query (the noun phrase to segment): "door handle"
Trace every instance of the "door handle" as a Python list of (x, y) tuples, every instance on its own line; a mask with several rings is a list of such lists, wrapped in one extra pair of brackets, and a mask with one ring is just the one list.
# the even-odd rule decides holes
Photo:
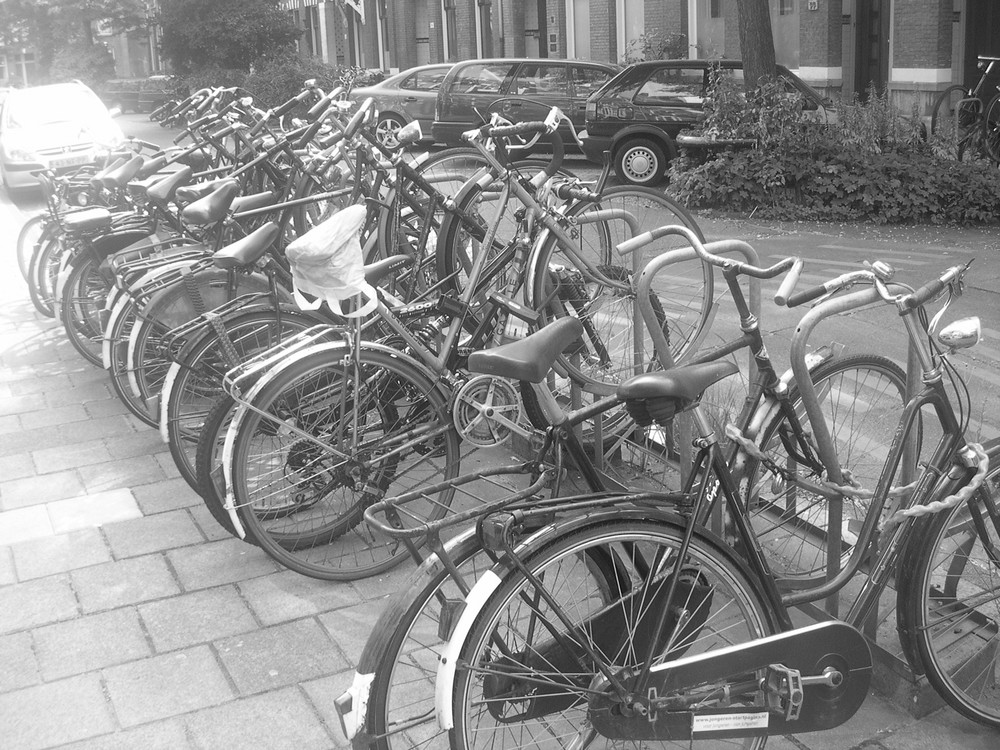
[(409, 102), (413, 102), (417, 101), (417, 97), (413, 96), (409, 96), (403, 100)]

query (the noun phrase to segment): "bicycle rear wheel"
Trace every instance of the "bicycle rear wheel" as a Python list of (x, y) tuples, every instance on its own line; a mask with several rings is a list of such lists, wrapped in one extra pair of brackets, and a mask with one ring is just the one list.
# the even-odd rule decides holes
[[(756, 534), (775, 576), (799, 584), (820, 582), (826, 575), (829, 505), (823, 496), (808, 491), (799, 482), (821, 482), (819, 473), (802, 464), (787, 447), (797, 445), (789, 421), (779, 411), (762, 429), (757, 444), (771, 466), (749, 456), (740, 485)], [(849, 471), (862, 487), (873, 489), (881, 472), (905, 403), (905, 372), (891, 360), (873, 355), (855, 355), (832, 360), (817, 367), (811, 374), (842, 469)], [(841, 531), (841, 564), (845, 562), (853, 550), (859, 527), (869, 511), (869, 499), (844, 497)], [(803, 429), (811, 431), (797, 389), (792, 389), (789, 395)]]
[(1000, 94), (996, 94), (985, 108), (983, 120), (984, 135), (983, 137), (984, 149), (995, 164), (1000, 164)]
[[(605, 737), (592, 726), (588, 704), (597, 693), (613, 694), (591, 654), (597, 654), (603, 668), (616, 675), (641, 667), (654, 631), (652, 625), (661, 612), (684, 613), (690, 617), (669, 616), (655, 648), (657, 663), (743, 643), (772, 633), (767, 609), (735, 559), (722, 545), (696, 532), (677, 576), (673, 602), (666, 601), (684, 528), (666, 519), (620, 518), (601, 512), (576, 529), (519, 555), (533, 579), (516, 570), (507, 573), (483, 606), (463, 643), (455, 672), (453, 748), (540, 748), (763, 747), (764, 739), (700, 740), (688, 737), (669, 742)], [(700, 705), (691, 695), (723, 695), (720, 685), (686, 685), (676, 699), (694, 709)], [(753, 705), (759, 698), (757, 686), (743, 695), (725, 692), (732, 706)], [(603, 570), (594, 563), (605, 559)]]
[(101, 323), (101, 312), (104, 308), (109, 286), (99, 270), (99, 260), (95, 259), (89, 252), (75, 260), (62, 288), (60, 314), (67, 337), (72, 345), (85, 360), (97, 366), (102, 365), (103, 329)]
[[(436, 385), (400, 354), (367, 346), (356, 352), (347, 345), (325, 347), (286, 366), (261, 385), (250, 410), (242, 415), (232, 442), (231, 479), (241, 521), (275, 560), (305, 575), (330, 580), (351, 580), (388, 570), (409, 555), (404, 545), (369, 528), (363, 521), (363, 510), (383, 497), (400, 495), (428, 481), (440, 482), (456, 476), (459, 468), (459, 443), (446, 402)], [(414, 505), (399, 521), (410, 527), (446, 514), (455, 490), (449, 489)]]
[(19, 232), (16, 245), (18, 265), (23, 278), (27, 283), (29, 276), (29, 271), (31, 259), (35, 247), (42, 235), (49, 217), (48, 213), (41, 213), (27, 219)]
[(967, 502), (921, 521), (903, 555), (896, 602), (901, 638), (932, 686), (955, 710), (974, 721), (1000, 728), (1000, 657), (998, 653), (1000, 626), (1000, 439), (984, 445), (991, 464), (982, 486)]

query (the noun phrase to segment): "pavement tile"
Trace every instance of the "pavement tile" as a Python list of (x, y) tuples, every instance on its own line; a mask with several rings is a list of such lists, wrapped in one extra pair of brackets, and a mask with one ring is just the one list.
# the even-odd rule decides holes
[(144, 485), (131, 487), (136, 501), (145, 516), (177, 509), (204, 504), (201, 498), (182, 478), (164, 480)]
[(133, 608), (126, 608), (86, 616), (34, 630), (36, 652), (42, 673), (47, 681), (71, 675), (95, 670), (149, 656), (151, 651), (137, 613)]
[(56, 471), (109, 461), (111, 457), (101, 439), (83, 443), (61, 446), (33, 452), (32, 457), (36, 466), (44, 467), (46, 471)]
[(188, 650), (171, 653), (105, 669), (103, 673), (106, 688), (122, 726), (130, 727), (223, 703), (233, 698), (232, 691), (210, 648), (205, 645)]
[(11, 392), (15, 396), (24, 396), (42, 394), (50, 391), (73, 390), (73, 385), (68, 374), (62, 372), (48, 375), (39, 374), (10, 383)]
[(84, 406), (88, 414), (92, 418), (97, 418), (118, 415), (124, 416), (129, 413), (127, 407), (116, 397), (97, 400), (92, 400), (85, 403)]
[(120, 607), (171, 596), (179, 593), (180, 589), (163, 555), (155, 554), (142, 557), (130, 558), (78, 570), (71, 572), (71, 580), (83, 611), (87, 613)]
[(96, 367), (92, 366), (81, 359), (81, 366), (73, 370), (69, 370), (67, 373), (71, 383), (75, 387), (90, 383), (105, 383), (109, 380), (107, 371), (100, 367)]
[(259, 548), (234, 538), (170, 551), (167, 556), (185, 590), (192, 590), (245, 580), (270, 573), (278, 569), (278, 565)]
[(960, 748), (964, 750), (996, 750), (998, 743), (997, 731), (988, 729), (963, 717), (949, 707), (945, 707), (891, 734), (891, 736), (879, 738), (880, 744), (889, 750), (939, 750), (946, 747)]
[(84, 494), (85, 488), (76, 469), (43, 474), (16, 480), (0, 482), (0, 508), (8, 510), (55, 501)]
[(331, 740), (316, 713), (299, 691), (292, 687), (265, 695), (241, 699), (195, 713), (186, 720), (190, 736), (193, 738), (195, 747), (208, 750), (226, 747), (241, 748), (267, 748), (271, 750), (319, 750), (331, 747)]
[(66, 574), (62, 574), (0, 588), (0, 633), (7, 633), (61, 621), (76, 616), (78, 612), (77, 603)]
[(207, 540), (211, 542), (233, 538), (231, 534), (224, 528), (219, 523), (212, 515), (199, 496), (199, 503), (189, 508), (191, 514)]
[(178, 478), (182, 478), (180, 472), (172, 455), (168, 452), (155, 454), (155, 459), (166, 477), (171, 479)]
[(53, 529), (57, 533), (84, 528), (95, 527), (141, 517), (141, 513), (131, 492), (127, 489), (118, 489), (105, 492), (95, 493), (60, 501), (53, 502), (46, 505)]
[(148, 428), (138, 432), (126, 432), (123, 428), (118, 435), (107, 437), (105, 444), (113, 458), (117, 459), (138, 456), (147, 456), (169, 450), (169, 446), (164, 444), (157, 431)]
[(354, 677), (354, 672), (349, 670), (337, 674), (303, 683), (302, 687), (306, 692), (315, 708), (323, 719), (328, 729), (334, 738), (334, 747), (341, 748), (352, 747), (343, 732), (334, 705), (334, 700), (345, 692), (352, 684)]
[(0, 512), (0, 545), (8, 545), (27, 540), (47, 536), (53, 533), (51, 521), (45, 505), (35, 506)]
[(239, 589), (258, 618), (266, 625), (274, 624), (358, 604), (360, 597), (353, 587), (310, 578), (289, 570), (239, 583)]
[(901, 708), (870, 692), (863, 706), (851, 719), (840, 726), (834, 731), (796, 734), (795, 738), (812, 750), (840, 750), (856, 747), (867, 739), (878, 737), (914, 722), (913, 717)]
[(36, 467), (29, 452), (0, 457), (0, 476), (7, 480), (13, 480), (22, 478), (32, 476), (36, 473)]
[(345, 670), (350, 665), (337, 652), (327, 635), (314, 619), (305, 619), (218, 641), (216, 647), (220, 658), (241, 695), (253, 694)]
[(385, 601), (365, 601), (355, 606), (339, 609), (319, 616), (319, 620), (344, 653), (356, 658), (361, 654), (373, 626), (384, 608)]
[(0, 636), (0, 665), (4, 665), (0, 672), (0, 694), (30, 686), (39, 683), (41, 679), (38, 662), (32, 647), (32, 638), (30, 632), (23, 632), (10, 635)]
[(124, 434), (128, 426), (122, 417), (116, 416), (70, 423), (56, 428), (26, 428), (18, 433), (7, 436), (0, 443), (0, 455), (8, 455), (79, 443)]
[(160, 481), (165, 478), (164, 472), (153, 456), (137, 456), (114, 460), (99, 464), (78, 467), (86, 492), (98, 492), (121, 488), (125, 488)]
[(110, 553), (100, 532), (95, 529), (85, 529), (19, 543), (11, 546), (19, 580), (24, 581), (110, 561)]
[(51, 406), (57, 406), (67, 404), (86, 404), (92, 401), (101, 401), (106, 400), (113, 396), (109, 383), (102, 381), (81, 384), (75, 387), (58, 390), (49, 390), (45, 392), (46, 402)]
[(0, 416), (0, 436), (16, 432), (22, 430), (21, 418), (15, 414), (11, 415)]
[(89, 419), (89, 415), (82, 404), (77, 403), (54, 407), (19, 414), (19, 418), (25, 428), (36, 428), (58, 426), (73, 422)]
[(233, 586), (225, 586), (172, 597), (141, 605), (139, 612), (157, 652), (170, 651), (216, 640), (255, 629), (258, 625), (247, 606)]
[(39, 685), (0, 695), (0, 737), (6, 747), (22, 750), (38, 750), (107, 733), (116, 728), (105, 699), (97, 673)]
[(194, 746), (188, 740), (183, 718), (174, 718), (104, 735), (62, 747), (59, 750), (193, 750)]
[(203, 538), (188, 514), (183, 509), (141, 518), (105, 525), (104, 530), (115, 558), (132, 557), (200, 542)]
[[(17, 415), (22, 413), (36, 411), (39, 405), (39, 400), (37, 396), (29, 395), (13, 395), (0, 401), (0, 416), (4, 416)], [(12, 383), (8, 386), (12, 391), (17, 383)]]
[(8, 546), (0, 546), (0, 586), (6, 586), (14, 583), (17, 581), (15, 568), (14, 567), (12, 554)]

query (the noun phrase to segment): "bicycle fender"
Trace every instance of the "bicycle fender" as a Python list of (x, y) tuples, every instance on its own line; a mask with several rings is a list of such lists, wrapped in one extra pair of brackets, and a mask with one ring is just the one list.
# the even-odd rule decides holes
[(353, 740), (365, 723), (372, 684), (375, 677), (374, 673), (364, 674), (355, 671), (354, 679), (350, 688), (333, 701), (340, 721), (342, 730), (348, 740)]
[(111, 355), (112, 347), (115, 343), (110, 337), (110, 332), (114, 330), (117, 318), (125, 313), (126, 307), (130, 304), (131, 300), (128, 296), (123, 294), (118, 297), (109, 312), (107, 319), (104, 324), (104, 334), (102, 344), (102, 363), (104, 368), (110, 372), (112, 366)]
[(158, 417), (160, 437), (164, 443), (169, 443), (168, 422), (168, 407), (167, 407), (176, 378), (181, 369), (180, 361), (173, 361), (170, 366), (159, 394), (159, 402)]
[(453, 692), (458, 656), (474, 623), (486, 602), (501, 584), (501, 577), (491, 570), (484, 573), (473, 587), (466, 599), (465, 607), (456, 625), (453, 635), (443, 650), (439, 660), (435, 690), (435, 709), (440, 728), (444, 731), (449, 731), (454, 727)]

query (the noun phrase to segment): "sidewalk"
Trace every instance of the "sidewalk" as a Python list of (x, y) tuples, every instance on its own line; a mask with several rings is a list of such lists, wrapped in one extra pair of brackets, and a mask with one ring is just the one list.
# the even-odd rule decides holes
[[(322, 583), (280, 569), (260, 550), (224, 535), (177, 472), (157, 432), (130, 416), (112, 393), (105, 373), (85, 363), (66, 341), (61, 326), (34, 313), (11, 251), (19, 224), (15, 207), (1, 204), (0, 269), (0, 747), (10, 750), (53, 748), (345, 748), (332, 702), (351, 681), (352, 669), (386, 596), (395, 589), (404, 571), (355, 583)], [(771, 739), (767, 747), (807, 750), (858, 748), (967, 750), (997, 748), (1000, 733), (968, 722), (946, 707), (919, 720), (878, 696), (872, 696), (851, 723), (828, 733)], [(915, 242), (872, 230), (837, 238), (834, 231), (706, 221), (708, 234), (746, 237), (765, 254), (798, 252), (822, 245), (870, 245), (904, 254)], [(979, 258), (975, 285), (982, 288), (984, 326), (1000, 331), (1000, 256), (997, 230), (944, 239), (936, 234), (921, 247), (930, 256), (945, 242), (975, 244)], [(996, 335), (985, 347), (992, 364)]]

